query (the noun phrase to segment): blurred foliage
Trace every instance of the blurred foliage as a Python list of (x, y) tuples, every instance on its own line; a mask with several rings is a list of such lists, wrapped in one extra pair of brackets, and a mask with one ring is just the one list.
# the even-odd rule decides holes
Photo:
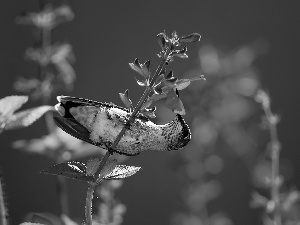
[[(36, 13), (27, 13), (15, 19), (18, 24), (33, 26), (38, 35), (33, 47), (29, 47), (25, 52), (25, 59), (34, 62), (38, 68), (38, 76), (20, 77), (16, 80), (13, 86), (15, 90), (30, 96), (30, 99), (40, 101), (47, 104), (56, 92), (69, 92), (73, 89), (76, 75), (72, 65), (75, 59), (71, 44), (58, 42), (52, 44), (52, 30), (62, 23), (72, 21), (74, 17), (74, 13), (68, 5), (64, 5), (54, 8), (49, 4), (42, 7), (41, 11)], [(65, 162), (95, 155), (104, 155), (104, 150), (77, 139), (71, 136), (55, 126), (53, 122), (52, 115), (48, 113), (45, 117), (49, 133), (43, 137), (30, 140), (17, 140), (11, 145), (15, 148), (29, 153), (40, 154), (48, 157), (57, 163), (62, 163), (56, 165), (52, 169), (52, 173), (60, 165), (65, 166), (65, 174), (73, 177), (79, 175), (73, 174), (76, 169), (76, 164), (63, 163)], [(42, 106), (20, 112), (14, 113), (18, 108), (28, 100), (28, 96), (10, 96), (0, 100), (0, 122), (1, 130), (14, 128), (18, 126), (27, 126), (49, 111), (54, 109), (54, 107)], [(98, 203), (99, 215), (95, 217), (99, 221), (109, 221), (113, 224), (120, 224), (125, 210), (125, 206), (114, 199), (114, 190), (122, 185), (122, 181), (108, 181), (106, 185), (102, 185), (97, 192), (103, 201)], [(68, 218), (68, 206), (65, 179), (58, 178), (58, 193), (60, 200), (60, 206), (62, 211), (60, 216), (54, 215), (50, 213), (30, 213), (25, 217), (26, 224), (59, 224), (72, 225), (79, 224)], [(112, 178), (104, 178), (111, 179), (131, 175), (135, 173), (131, 167), (126, 168), (119, 166), (111, 173)], [(121, 162), (125, 160), (126, 156), (114, 156), (114, 160)], [(109, 195), (104, 196), (105, 190), (109, 191)]]
[[(229, 225), (233, 223), (228, 216), (222, 213), (222, 209), (216, 213), (210, 213), (207, 208), (209, 203), (222, 194), (222, 183), (214, 176), (221, 173), (227, 165), (223, 158), (224, 151), (233, 156), (237, 156), (249, 166), (252, 163), (256, 153), (256, 134), (259, 128), (258, 126), (253, 126), (253, 115), (257, 111), (258, 107), (252, 98), (260, 87), (259, 74), (257, 70), (253, 65), (254, 60), (261, 54), (259, 43), (254, 43), (239, 48), (231, 52), (223, 52), (211, 45), (206, 45), (199, 49), (199, 62), (201, 69), (200, 73), (205, 74), (207, 82), (191, 86), (182, 97), (183, 101), (186, 105), (190, 125), (191, 123), (192, 140), (185, 150), (179, 152), (178, 156), (175, 156), (177, 173), (179, 178), (185, 185), (181, 193), (181, 197), (182, 201), (186, 207), (186, 213), (178, 213), (174, 215), (172, 224), (206, 224), (215, 225), (222, 224)], [(197, 69), (186, 74), (186, 77), (199, 72)]]
[[(242, 161), (248, 170), (247, 176), (252, 177), (253, 186), (269, 198), (255, 192), (249, 202), (252, 207), (262, 207), (264, 212), (262, 217), (263, 225), (276, 224), (294, 225), (299, 224), (299, 192), (283, 185), (284, 178), (281, 172), (285, 170), (283, 163), (278, 170), (276, 181), (272, 182), (272, 167), (274, 163), (271, 159), (272, 155), (268, 138), (266, 133), (269, 129), (266, 116), (264, 116), (260, 107), (255, 101), (261, 103), (263, 107), (270, 107), (270, 100), (267, 94), (261, 91), (261, 87), (258, 70), (254, 66), (255, 60), (264, 53), (265, 43), (261, 42), (254, 42), (230, 52), (224, 52), (211, 45), (203, 46), (199, 51), (199, 63), (201, 68), (200, 72), (206, 75), (207, 82), (191, 86), (182, 97), (186, 105), (188, 117), (190, 121), (192, 133), (192, 142), (178, 155), (174, 156), (178, 177), (184, 186), (180, 195), (187, 212), (177, 212), (172, 219), (172, 224), (178, 224), (229, 225), (234, 224), (230, 216), (223, 213), (224, 209), (219, 209), (220, 212), (210, 212), (208, 208), (212, 200), (219, 197), (222, 193), (222, 184), (217, 175), (219, 175), (231, 161), (225, 154), (237, 157)], [(278, 211), (274, 207), (274, 189), (278, 185)], [(271, 114), (270, 122), (276, 125), (279, 120), (278, 116)], [(197, 69), (184, 75), (189, 78), (190, 74), (199, 73)], [(276, 221), (276, 211), (280, 219)], [(235, 189), (239, 190), (238, 183)], [(262, 120), (257, 119), (262, 115)]]
[(59, 24), (73, 20), (74, 14), (69, 6), (64, 5), (54, 8), (50, 5), (45, 5), (41, 11), (37, 13), (25, 13), (25, 15), (17, 17), (16, 22), (19, 24), (34, 26), (35, 30), (39, 35), (33, 47), (29, 47), (25, 52), (25, 58), (37, 64), (39, 71), (38, 79), (33, 76), (29, 78), (22, 77), (18, 78), (14, 84), (15, 90), (27, 94), (33, 99), (46, 101), (58, 91), (71, 91), (73, 88), (76, 75), (72, 65), (75, 59), (71, 44), (65, 43), (51, 43), (51, 32)]

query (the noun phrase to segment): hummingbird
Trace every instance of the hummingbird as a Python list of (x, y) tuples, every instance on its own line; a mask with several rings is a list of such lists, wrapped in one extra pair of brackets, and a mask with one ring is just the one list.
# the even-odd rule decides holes
[[(57, 96), (58, 104), (54, 107), (60, 116), (54, 116), (55, 123), (63, 130), (67, 133), (79, 139), (94, 145), (116, 153), (132, 156), (136, 155), (146, 150), (170, 151), (180, 149), (187, 145), (191, 138), (190, 129), (181, 115), (176, 114), (174, 119), (170, 122), (163, 125), (158, 125), (151, 121), (145, 116), (140, 113), (136, 115), (134, 122), (128, 125), (128, 121), (131, 115), (129, 110), (111, 103), (104, 103), (81, 98), (66, 96)], [(124, 127), (127, 126), (124, 134), (114, 149), (109, 148)]]

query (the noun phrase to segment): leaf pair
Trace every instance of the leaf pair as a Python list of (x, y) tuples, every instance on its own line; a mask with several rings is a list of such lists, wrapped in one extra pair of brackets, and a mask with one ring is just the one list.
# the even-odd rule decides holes
[(139, 60), (140, 59), (136, 58), (133, 63), (129, 63), (129, 66), (135, 71), (143, 77), (143, 80), (136, 79), (138, 85), (143, 86), (149, 86), (150, 72), (150, 62), (149, 60), (144, 63), (145, 64), (140, 64)]
[(129, 91), (128, 89), (123, 93), (119, 93), (119, 95), (123, 103), (129, 111), (130, 113), (133, 112), (134, 109), (133, 104), (130, 98), (129, 97)]
[(139, 171), (140, 167), (121, 165), (116, 165), (117, 161), (115, 160), (109, 160), (104, 166), (99, 175), (95, 174), (99, 168), (101, 161), (97, 158), (91, 158), (87, 163), (87, 165), (77, 161), (68, 162), (57, 164), (51, 167), (48, 167), (40, 172), (51, 175), (61, 175), (73, 179), (89, 182), (96, 184), (100, 183), (104, 180), (113, 180), (122, 179), (130, 176), (134, 174)]

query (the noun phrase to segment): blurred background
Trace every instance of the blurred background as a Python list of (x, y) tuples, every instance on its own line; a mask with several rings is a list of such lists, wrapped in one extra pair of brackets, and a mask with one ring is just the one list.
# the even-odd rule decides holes
[[(257, 90), (263, 88), (270, 94), (272, 110), (281, 117), (278, 127), (279, 139), (282, 145), (281, 160), (281, 173), (285, 178), (282, 190), (286, 193), (299, 187), (300, 170), (298, 149), (300, 145), (298, 116), (300, 112), (299, 97), (299, 52), (300, 47), (299, 14), (300, 7), (298, 1), (249, 1), (239, 0), (217, 1), (84, 1), (0, 1), (0, 25), (2, 29), (0, 37), (0, 98), (10, 95), (23, 94), (15, 83), (21, 79), (38, 78), (39, 69), (30, 57), (24, 57), (26, 49), (36, 45), (36, 33), (33, 26), (26, 26), (16, 23), (16, 18), (26, 12), (39, 12), (44, 4), (51, 3), (54, 8), (67, 4), (74, 13), (74, 18), (56, 27), (51, 33), (50, 43), (67, 43), (73, 48), (67, 60), (73, 69), (66, 70), (70, 76), (69, 84), (54, 92), (47, 104), (56, 105), (55, 95), (69, 95), (122, 105), (118, 93), (130, 90), (131, 99), (136, 104), (144, 89), (137, 86), (132, 71), (127, 64), (138, 57), (140, 61), (151, 60), (151, 70), (155, 71), (159, 61), (156, 55), (160, 50), (155, 36), (164, 30), (169, 34), (175, 30), (181, 35), (197, 32), (202, 35), (201, 42), (188, 46), (189, 60), (177, 60), (168, 67), (180, 78), (204, 74), (207, 80), (194, 83), (180, 94), (187, 112), (185, 118), (192, 131), (192, 141), (187, 147), (176, 152), (144, 152), (138, 156), (126, 158), (125, 165), (141, 166), (142, 170), (132, 177), (126, 179), (121, 188), (116, 191), (116, 196), (127, 208), (122, 224), (185, 224), (189, 225), (200, 224), (222, 225), (241, 224), (262, 224), (264, 209), (251, 207), (252, 194), (256, 191), (265, 196), (269, 197), (269, 189), (264, 179), (270, 175), (270, 164), (266, 152), (269, 137), (261, 122), (262, 108), (254, 99)], [(28, 128), (12, 131), (6, 131), (1, 135), (0, 170), (11, 224), (20, 224), (28, 212), (44, 212), (59, 213), (55, 177), (40, 174), (39, 171), (56, 163), (44, 154), (28, 154), (28, 150), (12, 148), (12, 143), (18, 140), (36, 139), (48, 134), (45, 121), (41, 119)], [(71, 218), (83, 220), (85, 197), (87, 185), (77, 181), (67, 180)], [(173, 114), (159, 106), (157, 123), (165, 123), (173, 119)], [(41, 105), (41, 100), (34, 101), (32, 94), (30, 99), (23, 109)], [(79, 161), (86, 162), (87, 157), (80, 157)]]

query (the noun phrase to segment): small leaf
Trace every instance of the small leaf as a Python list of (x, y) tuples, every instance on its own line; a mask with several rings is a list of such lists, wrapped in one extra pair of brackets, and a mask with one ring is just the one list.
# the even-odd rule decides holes
[(117, 165), (113, 171), (111, 173), (104, 177), (105, 180), (123, 179), (124, 178), (131, 176), (137, 172), (142, 168), (140, 167), (131, 166), (121, 165)]
[(149, 99), (141, 106), (140, 111), (142, 111), (146, 108), (150, 107), (150, 106), (153, 102), (153, 100), (151, 99)]
[(191, 83), (189, 79), (181, 79), (177, 81), (175, 85), (177, 90), (181, 90), (185, 88), (191, 84), (189, 83)]
[(123, 93), (119, 93), (119, 95), (122, 101), (126, 107), (127, 109), (131, 110), (133, 109), (133, 105), (132, 102), (129, 97), (129, 93), (128, 88), (123, 95)]
[(182, 115), (185, 115), (185, 110), (182, 102), (179, 97), (178, 97), (174, 91), (167, 93), (167, 98), (165, 102), (164, 103), (165, 106), (170, 109), (175, 113)]
[(141, 68), (138, 58), (136, 58), (133, 63), (129, 63), (129, 65), (132, 69), (140, 74), (141, 72)]
[(9, 115), (11, 115), (17, 110), (25, 103), (28, 101), (28, 96), (8, 96), (1, 99), (0, 100), (0, 116)]
[(187, 48), (187, 46), (185, 46), (180, 50), (176, 50), (172, 52), (172, 56), (176, 56), (180, 58), (188, 58), (188, 55), (186, 54)]
[(166, 68), (164, 68), (164, 69), (160, 71), (159, 75), (165, 74), (166, 72)]
[(159, 100), (167, 97), (167, 94), (166, 93), (158, 94), (157, 95), (156, 93), (152, 95), (149, 99), (153, 100), (154, 101), (158, 101)]
[(108, 160), (102, 170), (101, 170), (99, 178), (96, 180), (99, 181), (103, 179), (104, 178), (105, 180), (106, 176), (107, 176), (111, 173), (112, 173), (115, 168), (116, 168), (117, 164), (117, 160), (115, 159), (111, 160)]
[(189, 86), (192, 81), (201, 80), (205, 80), (204, 76), (202, 74), (200, 77), (196, 77), (191, 79), (180, 79), (175, 82), (175, 86), (177, 90), (181, 90), (185, 89), (188, 85)]
[(141, 86), (149, 86), (149, 83), (147, 79), (146, 79), (143, 81), (141, 81), (136, 78), (135, 78), (138, 85)]
[(165, 80), (171, 83), (175, 83), (178, 79), (176, 77), (172, 77), (168, 79)]
[(73, 162), (69, 162), (57, 164), (51, 167), (49, 167), (41, 171), (41, 173), (43, 173), (51, 175), (60, 175), (73, 179), (84, 181), (93, 181), (93, 177), (91, 176), (87, 176), (86, 173), (86, 167), (83, 163), (75, 161), (71, 161)]
[(179, 43), (188, 43), (200, 41), (201, 37), (201, 35), (197, 33), (194, 33), (187, 35), (180, 38), (179, 39)]
[(160, 33), (157, 35), (159, 46), (160, 46), (162, 50), (164, 50), (166, 45), (167, 39), (166, 41), (167, 38), (165, 34), (166, 33)]
[(188, 57), (189, 56), (185, 53), (177, 53), (179, 54), (175, 54), (172, 56), (176, 56), (183, 59), (187, 59)]
[(90, 158), (87, 163), (86, 166), (86, 175), (89, 176), (94, 176), (98, 169), (100, 165), (100, 162), (99, 158)]
[(150, 71), (149, 69), (150, 65), (150, 61), (146, 61), (145, 63), (141, 65), (139, 62), (138, 58), (136, 58), (134, 62), (135, 63), (129, 63), (129, 66), (135, 71), (142, 76), (147, 80), (150, 76)]
[(169, 93), (170, 91), (174, 90), (174, 85), (171, 86), (170, 84), (170, 86), (166, 86), (162, 87), (162, 93), (165, 94)]
[(164, 89), (166, 87), (174, 88), (175, 87), (174, 84), (177, 79), (176, 77), (175, 79), (173, 79), (163, 80), (161, 83), (162, 89)]
[(175, 76), (173, 76), (173, 71), (170, 71), (165, 77), (165, 79), (169, 79)]
[(142, 66), (142, 68), (143, 76), (147, 79), (149, 79), (150, 75), (150, 60), (146, 61)]
[(158, 87), (163, 79), (164, 79), (164, 74), (162, 74), (157, 77), (155, 83), (156, 81), (156, 85), (153, 87)]
[(47, 112), (51, 110), (55, 110), (53, 106), (41, 106), (39, 107), (33, 108), (26, 110), (18, 112), (15, 114), (10, 118), (8, 120), (6, 124), (5, 129), (14, 129), (28, 126), (35, 122), (37, 120)]
[(173, 31), (172, 34), (172, 38), (176, 40), (177, 38), (178, 40), (178, 35), (176, 31)]

